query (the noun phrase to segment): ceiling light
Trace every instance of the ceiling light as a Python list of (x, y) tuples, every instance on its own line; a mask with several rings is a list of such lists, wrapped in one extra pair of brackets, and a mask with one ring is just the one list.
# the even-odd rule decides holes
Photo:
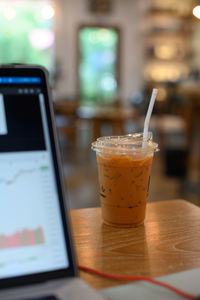
[(199, 19), (200, 19), (200, 5), (197, 5), (199, 6), (194, 7), (193, 11), (193, 15)]
[(53, 18), (53, 17), (55, 14), (55, 9), (50, 5), (45, 6), (42, 10), (42, 15), (44, 19), (49, 19)]

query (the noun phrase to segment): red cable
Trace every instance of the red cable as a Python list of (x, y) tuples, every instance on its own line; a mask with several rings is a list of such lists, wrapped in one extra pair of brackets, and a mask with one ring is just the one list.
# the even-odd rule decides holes
[(149, 277), (141, 276), (128, 276), (111, 274), (102, 272), (88, 267), (82, 266), (79, 265), (78, 267), (80, 270), (89, 272), (97, 274), (97, 275), (113, 279), (129, 281), (147, 281), (153, 284), (155, 284), (161, 286), (170, 290), (186, 298), (191, 299), (195, 299), (196, 297), (195, 295), (184, 292), (170, 285), (163, 282), (158, 281)]

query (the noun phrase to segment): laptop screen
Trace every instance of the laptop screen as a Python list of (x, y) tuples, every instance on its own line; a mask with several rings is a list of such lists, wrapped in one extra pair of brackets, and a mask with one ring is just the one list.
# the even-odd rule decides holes
[(51, 141), (42, 82), (42, 78), (38, 77), (28, 77), (18, 76), (12, 77), (4, 76), (0, 77), (0, 213), (0, 279), (52, 271), (67, 268), (69, 265), (69, 258), (66, 249), (66, 243), (61, 214), (61, 210), (59, 202), (59, 194), (52, 151)]

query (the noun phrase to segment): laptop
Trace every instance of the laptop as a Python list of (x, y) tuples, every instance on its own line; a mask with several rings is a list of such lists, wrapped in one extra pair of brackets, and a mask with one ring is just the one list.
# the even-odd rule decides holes
[(0, 299), (4, 300), (11, 299), (19, 300), (30, 299), (55, 299), (53, 292), (58, 287), (64, 284), (70, 279), (77, 277), (77, 270), (72, 242), (70, 226), (68, 218), (61, 165), (54, 122), (53, 109), (48, 83), (47, 73), (42, 67), (18, 65), (2, 65), (0, 69)]

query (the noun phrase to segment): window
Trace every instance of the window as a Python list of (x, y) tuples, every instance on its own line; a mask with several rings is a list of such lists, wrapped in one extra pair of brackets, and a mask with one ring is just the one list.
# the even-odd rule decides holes
[(119, 31), (113, 28), (101, 27), (89, 27), (83, 26), (79, 31), (79, 85), (80, 101), (84, 104), (111, 103), (115, 101), (117, 96), (119, 71), (118, 68), (118, 56), (119, 36)]
[(20, 63), (27, 63), (43, 65), (49, 70), (51, 71), (53, 67), (54, 57), (53, 49), (54, 41), (53, 21), (54, 13), (54, 5), (52, 1), (46, 0), (17, 0), (13, 1), (9, 0), (0, 0), (0, 26), (1, 30), (0, 39), (0, 63), (11, 63), (15, 62)]

